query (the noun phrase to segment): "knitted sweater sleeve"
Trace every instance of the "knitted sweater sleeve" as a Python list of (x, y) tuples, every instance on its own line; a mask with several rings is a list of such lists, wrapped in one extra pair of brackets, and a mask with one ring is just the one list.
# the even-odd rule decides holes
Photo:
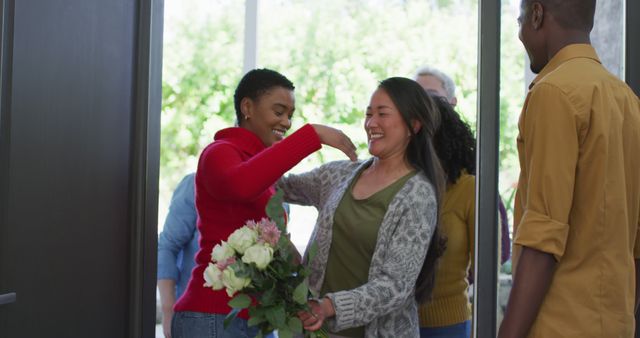
[(205, 150), (200, 158), (199, 171), (203, 171), (207, 174), (202, 176), (205, 188), (209, 194), (215, 197), (223, 198), (229, 201), (251, 201), (257, 198), (286, 172), (310, 154), (321, 148), (320, 139), (311, 125), (306, 125), (283, 140), (263, 150), (247, 160), (243, 160), (240, 152), (233, 145), (224, 143), (214, 144)]
[(287, 202), (302, 205), (319, 207), (321, 203), (325, 200), (324, 196), (332, 186), (338, 183), (338, 178), (348, 176), (360, 162), (336, 161), (327, 163), (311, 171), (301, 174), (289, 174), (281, 178), (278, 182), (276, 188), (284, 192), (284, 200)]
[(437, 203), (432, 189), (423, 185), (410, 192), (397, 207), (390, 204), (389, 208), (398, 207), (402, 210), (388, 221), (397, 223), (396, 227), (390, 227), (394, 232), (385, 235), (391, 236), (390, 241), (378, 262), (372, 260), (372, 265), (376, 264), (381, 270), (377, 276), (358, 288), (327, 294), (333, 303), (337, 315), (327, 322), (332, 330), (338, 331), (348, 328), (365, 325), (376, 319), (402, 307), (408, 299), (413, 297), (417, 278), (422, 266), (436, 224), (437, 212)]

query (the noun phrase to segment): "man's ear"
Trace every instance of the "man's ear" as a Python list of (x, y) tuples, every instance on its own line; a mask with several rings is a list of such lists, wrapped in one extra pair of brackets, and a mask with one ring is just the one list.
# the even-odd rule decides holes
[(539, 2), (533, 2), (531, 5), (531, 12), (530, 14), (531, 20), (530, 20), (533, 27), (536, 31), (542, 27), (544, 20), (544, 16), (545, 14), (543, 5)]

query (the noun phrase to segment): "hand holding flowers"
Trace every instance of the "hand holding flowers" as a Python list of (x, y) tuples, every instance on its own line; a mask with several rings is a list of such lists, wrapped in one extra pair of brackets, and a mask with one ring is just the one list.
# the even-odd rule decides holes
[(298, 316), (302, 322), (304, 330), (315, 331), (321, 329), (324, 322), (327, 319), (335, 316), (335, 309), (331, 300), (325, 297), (326, 298), (309, 300), (308, 303), (310, 310), (308, 311), (302, 311), (298, 313)]
[[(306, 279), (310, 272), (308, 268), (299, 264), (299, 255), (289, 239), (284, 223), (282, 203), (282, 193), (278, 192), (269, 202), (266, 210), (269, 218), (264, 218), (257, 222), (251, 220), (231, 234), (228, 239), (215, 246), (211, 254), (211, 261), (204, 272), (205, 286), (217, 290), (225, 289), (231, 299), (228, 305), (234, 309), (227, 317), (226, 323), (236, 317), (240, 310), (248, 308), (250, 318), (247, 324), (259, 327), (258, 338), (277, 329), (280, 338), (287, 338), (300, 333), (313, 337), (324, 336), (323, 332), (303, 331), (303, 324), (297, 314), (311, 310), (307, 302), (309, 291)], [(313, 258), (315, 247), (309, 250), (309, 258)]]

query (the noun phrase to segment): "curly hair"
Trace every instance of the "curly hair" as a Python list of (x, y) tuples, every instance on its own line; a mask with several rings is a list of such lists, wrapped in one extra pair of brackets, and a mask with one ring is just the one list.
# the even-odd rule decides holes
[(475, 175), (476, 169), (476, 141), (468, 124), (462, 120), (458, 114), (445, 98), (432, 95), (440, 113), (440, 126), (434, 136), (434, 146), (443, 168), (447, 175), (447, 182), (454, 185), (464, 170), (469, 174)]

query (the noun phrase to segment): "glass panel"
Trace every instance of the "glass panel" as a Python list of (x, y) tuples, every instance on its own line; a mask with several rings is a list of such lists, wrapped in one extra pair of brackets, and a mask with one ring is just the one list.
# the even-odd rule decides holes
[(174, 0), (165, 2), (164, 42), (163, 49), (163, 86), (160, 183), (159, 230), (160, 232), (173, 190), (184, 175), (195, 170), (198, 157), (202, 149), (211, 142), (216, 131), (234, 124), (235, 112), (233, 105), (233, 92), (242, 73), (244, 15), (229, 15), (229, 13), (244, 13), (244, 3), (239, 1)]
[(594, 25), (591, 35), (592, 42), (604, 66), (613, 74), (619, 78), (624, 79), (624, 24), (625, 20), (624, 5), (624, 0), (611, 0), (607, 1), (596, 1), (596, 13)]
[(519, 14), (520, 0), (502, 0), (501, 35), (500, 104), (500, 131), (499, 192), (506, 211), (501, 213), (502, 226), (506, 226), (506, 230), (501, 228), (501, 245), (500, 260), (501, 264), (499, 276), (497, 318), (499, 327), (505, 311), (511, 287), (511, 245), (513, 218), (513, 205), (519, 174), (519, 164), (516, 143), (518, 132), (517, 124), (525, 93), (525, 55), (524, 50), (518, 38), (518, 29), (517, 18)]
[[(212, 141), (216, 131), (234, 124), (235, 114), (233, 103), (233, 92), (242, 72), (244, 16), (244, 2), (235, 0), (166, 0), (165, 4), (163, 58), (161, 153), (160, 166), (158, 232), (163, 230), (172, 195), (176, 187), (185, 175), (195, 171), (198, 158), (203, 148)], [(192, 255), (184, 254), (180, 252), (176, 258), (179, 271), (187, 271), (184, 275), (180, 272), (178, 284), (185, 283), (191, 270)], [(160, 323), (162, 316), (159, 294), (157, 300), (157, 316), (156, 337), (164, 337)], [(185, 248), (193, 243), (183, 243)]]

